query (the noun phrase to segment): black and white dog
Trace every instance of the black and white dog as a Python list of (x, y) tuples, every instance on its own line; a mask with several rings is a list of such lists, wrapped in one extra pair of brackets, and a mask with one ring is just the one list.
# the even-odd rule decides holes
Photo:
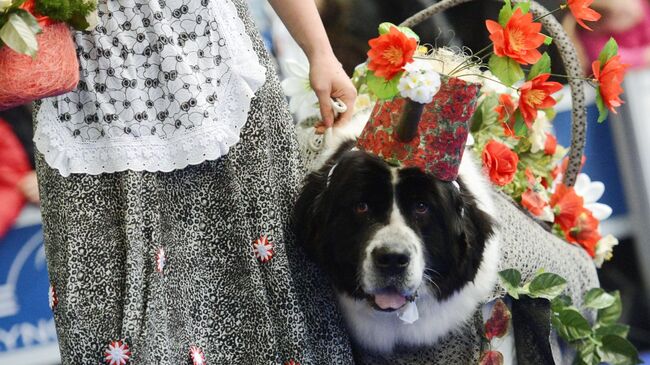
[(499, 241), (494, 228), (494, 213), (487, 181), (466, 152), (457, 182), (442, 181), (416, 168), (394, 168), (374, 155), (354, 149), (354, 139), (347, 131), (336, 130), (327, 138), (320, 166), (307, 177), (295, 209), (296, 225), (299, 240), (313, 260), (330, 276), (351, 334), (358, 344), (373, 352), (392, 352), (397, 346), (414, 347), (430, 345), (465, 322), (492, 291), (496, 282)]

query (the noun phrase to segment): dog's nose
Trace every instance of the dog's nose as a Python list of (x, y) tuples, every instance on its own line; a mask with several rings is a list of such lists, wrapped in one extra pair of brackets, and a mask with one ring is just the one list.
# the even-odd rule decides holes
[(408, 254), (401, 252), (397, 252), (388, 248), (376, 248), (372, 253), (374, 264), (382, 273), (389, 275), (395, 275), (400, 274), (406, 270), (410, 262), (410, 257)]

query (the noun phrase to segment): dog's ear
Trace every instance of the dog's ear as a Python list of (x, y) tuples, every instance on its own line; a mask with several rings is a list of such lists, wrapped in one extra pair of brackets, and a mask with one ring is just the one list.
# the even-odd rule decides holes
[(327, 192), (330, 172), (339, 162), (343, 154), (353, 148), (356, 142), (353, 140), (348, 140), (340, 145), (338, 148), (323, 165), (320, 169), (309, 174), (306, 178), (297, 201), (294, 208), (294, 228), (298, 240), (298, 244), (304, 248), (307, 253), (313, 260), (318, 261), (318, 249), (323, 243), (325, 226), (324, 226), (330, 213), (332, 202), (324, 197)]

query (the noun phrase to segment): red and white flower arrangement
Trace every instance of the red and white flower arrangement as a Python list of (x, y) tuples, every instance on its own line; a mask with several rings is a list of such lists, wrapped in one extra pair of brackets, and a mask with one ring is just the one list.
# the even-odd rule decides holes
[(196, 346), (191, 346), (190, 349), (190, 358), (192, 361), (193, 365), (205, 365), (206, 363), (206, 359), (204, 353), (202, 349)]
[(126, 365), (131, 357), (131, 352), (128, 345), (123, 341), (112, 341), (108, 346), (104, 353), (104, 362), (109, 365)]
[(265, 263), (269, 261), (273, 258), (274, 254), (274, 248), (273, 244), (269, 241), (268, 237), (264, 235), (257, 239), (253, 243), (253, 251), (255, 256), (261, 263)]

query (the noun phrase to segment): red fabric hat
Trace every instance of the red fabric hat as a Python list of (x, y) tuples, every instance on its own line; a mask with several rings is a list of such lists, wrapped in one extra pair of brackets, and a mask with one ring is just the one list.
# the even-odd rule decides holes
[(481, 85), (466, 82), (457, 78), (443, 77), (441, 88), (429, 104), (421, 104), (399, 96), (389, 101), (378, 102), (373, 111), (369, 120), (357, 142), (359, 148), (382, 158), (390, 164), (402, 167), (417, 167), (444, 181), (452, 181), (456, 179), (470, 128), (471, 118), (475, 111)]

